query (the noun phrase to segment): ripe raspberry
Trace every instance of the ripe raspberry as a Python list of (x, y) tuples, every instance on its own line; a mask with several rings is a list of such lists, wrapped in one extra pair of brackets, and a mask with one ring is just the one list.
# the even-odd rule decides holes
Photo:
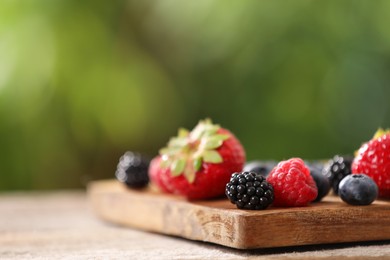
[(373, 179), (378, 186), (379, 190), (379, 197), (386, 198), (390, 198), (390, 131), (378, 130), (373, 139), (366, 143), (362, 145), (357, 154), (352, 164), (352, 173), (357, 174), (362, 173), (367, 175)]
[(267, 178), (267, 180), (274, 188), (274, 201), (273, 205), (278, 206), (304, 206), (315, 199), (316, 199), (318, 192), (317, 186), (310, 173), (309, 169), (300, 158), (293, 158), (286, 161), (280, 162), (271, 172)]

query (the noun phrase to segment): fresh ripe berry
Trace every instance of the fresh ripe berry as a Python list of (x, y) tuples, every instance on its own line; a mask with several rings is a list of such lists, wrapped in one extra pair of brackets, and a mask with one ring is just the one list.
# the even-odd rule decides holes
[(266, 208), (273, 202), (274, 198), (274, 194), (272, 185), (267, 182), (265, 178), (261, 174), (253, 172), (239, 172), (232, 174), (230, 182), (226, 184), (225, 193), (229, 200), (234, 204), (240, 209), (261, 210)]
[(315, 202), (321, 201), (323, 197), (324, 197), (329, 193), (330, 187), (329, 181), (327, 177), (324, 175), (322, 173), (320, 169), (314, 166), (309, 166), (311, 176), (312, 176), (316, 184), (318, 190), (318, 194), (314, 201)]
[(373, 179), (376, 183), (379, 189), (379, 197), (390, 198), (390, 131), (384, 131), (380, 129), (375, 135), (373, 139), (366, 143), (362, 145), (358, 151), (357, 155), (354, 160), (352, 166), (352, 173), (363, 173), (367, 175)]
[(176, 194), (185, 196), (189, 199), (203, 199), (221, 196), (224, 194), (226, 184), (229, 180), (233, 172), (241, 171), (245, 161), (245, 151), (238, 139), (229, 131), (217, 125), (212, 124), (210, 120), (199, 121), (199, 124), (190, 132), (180, 128), (178, 136), (171, 139), (166, 147), (160, 150), (160, 155), (155, 158), (149, 172), (153, 183), (165, 191)]
[(343, 201), (349, 204), (354, 205), (368, 205), (372, 203), (376, 199), (378, 195), (378, 188), (375, 182), (368, 176), (364, 174), (354, 174), (347, 176), (340, 182), (339, 187), (339, 195)]
[(334, 159), (329, 160), (327, 164), (325, 165), (323, 170), (323, 174), (328, 177), (331, 186), (335, 194), (338, 194), (338, 189), (340, 181), (346, 176), (352, 174), (351, 170), (352, 158), (353, 157), (336, 155), (332, 158)]
[(258, 173), (263, 176), (266, 177), (267, 177), (276, 164), (276, 162), (274, 161), (248, 161), (244, 166), (243, 171), (248, 172), (253, 172)]
[(304, 206), (315, 199), (317, 197), (318, 191), (315, 182), (310, 174), (310, 170), (304, 163), (302, 159), (298, 158), (294, 158), (280, 162), (271, 172), (267, 178), (267, 181), (274, 187), (274, 197), (275, 197), (273, 205), (278, 206)]
[(162, 175), (169, 174), (166, 172), (170, 170), (167, 168), (162, 169), (161, 166), (161, 156), (157, 156), (150, 162), (149, 171), (149, 176), (151, 183), (153, 183), (154, 184), (164, 192), (168, 193), (172, 193), (172, 191), (169, 187), (165, 185), (161, 178)]
[(149, 165), (149, 161), (150, 160), (138, 153), (127, 151), (120, 159), (118, 164), (117, 169), (115, 174), (117, 179), (121, 182), (126, 184), (129, 187), (134, 188), (138, 188), (145, 187), (149, 183), (148, 170)]

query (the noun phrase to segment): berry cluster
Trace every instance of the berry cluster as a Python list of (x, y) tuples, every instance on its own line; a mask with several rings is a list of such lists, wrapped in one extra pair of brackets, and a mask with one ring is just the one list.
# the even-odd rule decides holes
[(277, 163), (273, 161), (250, 161), (245, 164), (245, 152), (240, 142), (230, 131), (212, 123), (209, 119), (201, 121), (192, 131), (179, 129), (178, 136), (171, 139), (168, 143), (152, 161), (137, 153), (128, 151), (120, 158), (115, 175), (118, 180), (132, 188), (145, 187), (149, 182), (149, 178), (161, 191), (185, 196), (189, 199), (204, 199), (217, 197), (225, 193), (229, 200), (240, 209), (257, 210), (265, 209), (271, 205), (284, 207), (299, 206), (305, 206), (312, 202), (317, 202), (327, 195), (330, 189), (344, 201), (352, 205), (369, 205), (378, 197), (390, 198), (390, 131), (379, 130), (371, 140), (363, 144), (361, 148), (355, 153), (356, 157), (336, 155), (325, 164), (321, 161), (304, 162), (301, 158), (293, 158)]
[(244, 169), (248, 169), (252, 167), (252, 172), (245, 171), (240, 173), (235, 173), (231, 176), (231, 180), (226, 186), (225, 193), (231, 202), (241, 209), (266, 209), (271, 203), (275, 206), (304, 206), (313, 201), (318, 201), (329, 192), (329, 184), (327, 178), (320, 173), (316, 168), (310, 169), (305, 165), (304, 161), (298, 158), (292, 158), (281, 162), (267, 172), (270, 162), (264, 162), (258, 161), (250, 162), (245, 165)]
[(351, 167), (353, 158), (349, 156), (344, 156), (336, 155), (323, 167), (323, 175), (327, 177), (335, 195), (337, 195), (345, 202), (352, 205), (369, 205), (377, 198), (378, 194), (378, 188), (374, 180), (365, 174), (357, 173), (352, 173)]

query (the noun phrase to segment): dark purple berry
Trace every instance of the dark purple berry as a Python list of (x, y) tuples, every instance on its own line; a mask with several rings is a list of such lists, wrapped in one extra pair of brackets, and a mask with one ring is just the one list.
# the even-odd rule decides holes
[(347, 176), (340, 182), (339, 187), (339, 195), (342, 200), (347, 203), (353, 205), (368, 205), (372, 203), (376, 199), (378, 195), (378, 188), (375, 182), (368, 176), (364, 174), (352, 174)]
[(315, 200), (313, 201), (316, 202), (321, 201), (323, 197), (324, 197), (329, 193), (330, 187), (330, 186), (328, 178), (324, 175), (322, 173), (318, 168), (311, 166), (309, 166), (310, 172), (316, 184), (318, 190), (318, 194)]
[(115, 174), (116, 178), (121, 182), (126, 184), (129, 188), (141, 188), (146, 186), (149, 182), (148, 169), (150, 160), (144, 156), (138, 153), (127, 151), (120, 159)]
[(323, 173), (329, 180), (329, 182), (335, 194), (337, 195), (340, 181), (346, 176), (351, 174), (351, 166), (353, 158), (348, 156), (341, 156), (337, 155), (332, 159), (325, 165), (323, 169)]
[(234, 173), (231, 178), (229, 183), (227, 183), (225, 192), (228, 199), (240, 209), (260, 210), (266, 208), (273, 202), (274, 196), (273, 189), (272, 185), (268, 183), (264, 177), (258, 173), (252, 172), (243, 172), (239, 173)]

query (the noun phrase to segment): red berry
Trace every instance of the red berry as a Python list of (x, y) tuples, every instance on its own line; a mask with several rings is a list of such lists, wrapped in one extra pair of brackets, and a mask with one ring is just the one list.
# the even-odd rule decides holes
[(365, 174), (372, 178), (376, 183), (378, 187), (379, 191), (379, 197), (386, 198), (390, 198), (390, 133), (379, 130), (372, 140), (362, 145), (357, 154), (352, 164), (352, 174)]
[(160, 155), (152, 161), (149, 173), (152, 182), (158, 186), (164, 191), (184, 196), (190, 199), (200, 199), (211, 198), (224, 195), (225, 187), (229, 181), (232, 173), (242, 170), (245, 160), (245, 152), (239, 140), (229, 131), (211, 123), (210, 121), (202, 121), (190, 132), (179, 130), (179, 136), (171, 139), (166, 148), (160, 150)]
[(304, 206), (315, 199), (317, 196), (318, 191), (315, 182), (312, 177), (309, 169), (300, 158), (294, 158), (280, 162), (271, 172), (267, 178), (267, 181), (273, 185), (274, 189), (274, 199), (273, 206)]
[(153, 183), (163, 191), (163, 192), (170, 193), (171, 191), (163, 182), (161, 178), (162, 175), (164, 175), (163, 171), (167, 171), (169, 169), (162, 169), (160, 168), (161, 160), (161, 156), (157, 156), (150, 162), (149, 171), (149, 177), (152, 183)]

